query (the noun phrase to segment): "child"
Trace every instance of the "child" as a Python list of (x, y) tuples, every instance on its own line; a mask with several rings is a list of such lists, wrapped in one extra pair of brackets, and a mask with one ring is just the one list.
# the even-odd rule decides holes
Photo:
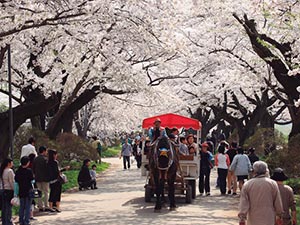
[(30, 220), (31, 206), (32, 200), (29, 195), (29, 192), (32, 188), (33, 175), (32, 171), (28, 167), (30, 163), (29, 158), (25, 156), (21, 158), (21, 165), (16, 172), (15, 179), (19, 186), (19, 195), (20, 201), (19, 218), (20, 224), (26, 225), (30, 224)]
[(187, 141), (185, 137), (180, 137), (179, 149), (179, 153), (182, 155), (189, 155), (189, 150), (187, 146)]
[(96, 168), (97, 168), (95, 164), (93, 165), (92, 166), (92, 170), (90, 170), (90, 174), (92, 179), (92, 187), (90, 188), (94, 189), (98, 189), (96, 185), (96, 173), (97, 175)]

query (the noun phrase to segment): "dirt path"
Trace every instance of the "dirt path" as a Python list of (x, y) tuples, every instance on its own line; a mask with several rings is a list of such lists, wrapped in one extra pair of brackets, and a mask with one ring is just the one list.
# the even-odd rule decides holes
[(98, 184), (98, 190), (92, 190), (62, 195), (62, 208), (63, 212), (58, 214), (44, 214), (36, 216), (37, 220), (32, 223), (34, 225), (38, 224), (49, 225), (68, 225), (72, 224), (77, 225), (85, 224), (89, 225), (104, 224), (163, 224), (190, 224), (217, 225), (222, 224), (231, 225), (238, 223), (237, 214), (238, 197), (226, 196), (220, 196), (219, 191), (214, 187), (216, 171), (212, 172), (212, 195), (208, 197), (197, 197), (192, 204), (185, 204), (183, 198), (177, 198), (177, 211), (170, 211), (164, 207), (161, 213), (153, 213), (154, 203), (144, 203), (144, 190), (145, 178), (140, 176), (140, 170), (136, 169), (136, 164), (132, 165), (132, 170), (123, 171), (121, 161), (116, 158), (110, 158), (104, 160), (112, 164), (109, 170), (105, 172)]

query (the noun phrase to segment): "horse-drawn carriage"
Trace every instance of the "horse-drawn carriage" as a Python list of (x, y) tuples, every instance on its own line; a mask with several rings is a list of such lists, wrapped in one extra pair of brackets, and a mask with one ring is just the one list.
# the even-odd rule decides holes
[[(149, 150), (145, 143), (150, 144), (149, 142), (143, 142), (142, 153), (142, 171), (141, 169), (142, 176), (146, 176), (145, 193), (145, 201), (150, 202), (154, 194), (163, 196), (164, 192), (168, 192), (169, 198), (173, 195), (185, 195), (186, 203), (191, 203), (192, 199), (196, 197), (196, 181), (199, 176), (199, 166), (200, 160), (197, 151), (197, 155), (180, 155), (178, 151), (178, 145), (166, 138), (160, 137), (153, 144), (152, 142)], [(142, 126), (144, 130), (144, 133), (152, 127), (155, 121), (159, 118), (162, 127), (171, 129), (174, 128), (187, 130), (191, 129), (197, 132), (197, 147), (199, 142), (201, 123), (197, 120), (188, 118), (180, 115), (172, 114), (164, 114), (144, 119)], [(158, 184), (163, 185), (162, 188), (161, 193), (157, 193)], [(166, 157), (168, 155), (169, 161), (163, 167), (163, 161)], [(163, 186), (167, 180), (167, 187)], [(172, 208), (172, 202), (169, 207)], [(173, 181), (170, 177), (174, 177)], [(162, 180), (163, 184), (158, 180)], [(175, 175), (171, 172), (174, 171)]]

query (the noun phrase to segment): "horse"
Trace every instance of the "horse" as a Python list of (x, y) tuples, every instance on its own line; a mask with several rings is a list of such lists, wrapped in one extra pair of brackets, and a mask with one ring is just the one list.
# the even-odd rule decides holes
[(175, 182), (178, 164), (178, 160), (176, 152), (178, 150), (174, 142), (170, 141), (167, 137), (161, 136), (154, 141), (151, 145), (150, 157), (149, 158), (150, 164), (149, 162), (150, 168), (150, 180), (154, 188), (156, 196), (156, 202), (154, 210), (155, 212), (159, 212), (162, 207), (162, 198), (164, 198), (164, 187), (166, 180), (168, 185), (168, 195), (170, 206), (170, 210), (175, 210), (176, 206), (175, 201)]

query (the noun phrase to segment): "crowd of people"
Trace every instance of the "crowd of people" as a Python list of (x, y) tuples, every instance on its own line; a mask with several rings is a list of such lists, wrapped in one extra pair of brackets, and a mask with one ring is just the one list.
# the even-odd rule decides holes
[[(254, 148), (249, 148), (247, 151), (235, 142), (229, 144), (223, 139), (216, 145), (209, 139), (197, 146), (194, 134), (180, 135), (178, 128), (173, 128), (167, 133), (161, 126), (161, 121), (157, 119), (148, 134), (147, 138), (139, 134), (132, 139), (124, 138), (120, 155), (123, 159), (124, 170), (130, 169), (131, 165), (130, 155), (135, 157), (137, 168), (141, 168), (142, 160), (142, 148), (144, 143), (144, 152), (148, 151), (151, 144), (159, 137), (164, 136), (169, 138), (178, 148), (178, 154), (184, 156), (199, 155), (200, 160), (199, 177), (199, 188), (200, 196), (211, 196), (210, 177), (212, 168), (216, 167), (218, 176), (216, 183), (221, 195), (237, 195), (238, 188), (240, 192), (239, 218), (242, 225), (246, 224), (251, 225), (293, 225), (297, 224), (296, 217), (296, 204), (292, 188), (282, 183), (289, 178), (284, 173), (283, 169), (279, 168), (275, 169), (271, 177), (266, 163), (259, 160)], [(0, 172), (0, 188), (2, 225), (12, 225), (12, 199), (18, 195), (19, 201), (19, 225), (30, 225), (30, 221), (35, 219), (33, 215), (36, 204), (39, 212), (61, 213), (60, 205), (63, 180), (62, 173), (71, 167), (60, 168), (58, 160), (58, 154), (56, 150), (40, 146), (37, 155), (34, 138), (29, 138), (28, 144), (23, 146), (21, 152), (20, 165), (16, 171), (13, 170), (13, 160), (8, 158), (1, 163)], [(91, 165), (91, 159), (85, 159), (78, 175), (78, 182), (79, 190), (97, 189), (96, 176), (96, 164)], [(97, 149), (101, 159), (101, 143), (94, 137), (93, 147)], [(36, 188), (41, 195), (36, 199), (31, 192)]]
[[(279, 168), (275, 169), (272, 176), (270, 177), (267, 164), (259, 159), (255, 152), (255, 148), (244, 149), (235, 142), (228, 144), (223, 136), (215, 148), (216, 143), (214, 143), (209, 139), (197, 147), (194, 134), (180, 135), (178, 129), (174, 128), (170, 130), (168, 136), (166, 130), (161, 127), (161, 122), (158, 118), (154, 123), (154, 127), (149, 130), (149, 143), (154, 142), (158, 137), (165, 136), (175, 143), (178, 147), (180, 155), (194, 155), (199, 154), (200, 158), (199, 179), (199, 189), (200, 195), (210, 196), (210, 176), (211, 170), (215, 165), (218, 175), (217, 182), (217, 186), (220, 190), (221, 195), (237, 195), (237, 190), (239, 187), (240, 195), (240, 200), (239, 213), (240, 225), (248, 224), (249, 225), (293, 225), (297, 224), (296, 213), (296, 203), (292, 188), (282, 183), (289, 178), (284, 173), (283, 169)], [(125, 145), (123, 145), (125, 151)]]
[[(35, 146), (35, 139), (31, 137), (28, 141), (28, 144), (23, 146), (21, 152), (20, 165), (14, 173), (13, 166), (14, 168), (13, 160), (9, 158), (4, 159), (0, 168), (0, 182), (1, 206), (1, 219), (3, 225), (10, 225), (14, 224), (12, 220), (12, 200), (15, 196), (19, 198), (19, 225), (30, 225), (30, 221), (35, 219), (33, 215), (36, 203), (39, 212), (61, 213), (60, 205), (62, 188), (63, 182), (59, 179), (63, 171), (67, 170), (71, 167), (60, 168), (58, 160), (58, 154), (56, 150), (47, 148), (43, 146), (39, 146), (39, 155), (37, 152)], [(36, 198), (38, 202), (34, 202)]]

